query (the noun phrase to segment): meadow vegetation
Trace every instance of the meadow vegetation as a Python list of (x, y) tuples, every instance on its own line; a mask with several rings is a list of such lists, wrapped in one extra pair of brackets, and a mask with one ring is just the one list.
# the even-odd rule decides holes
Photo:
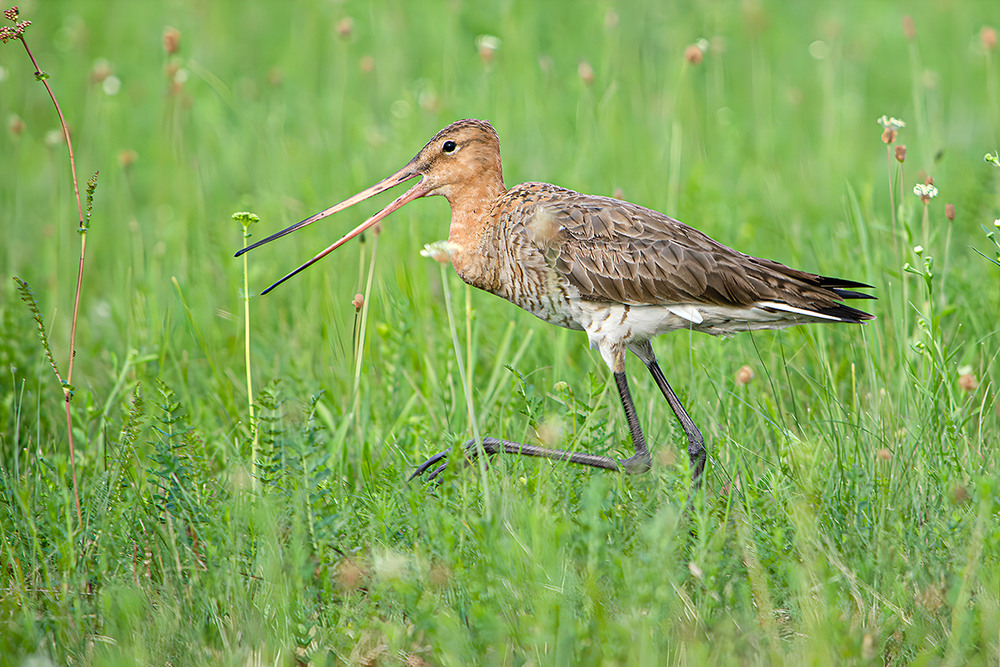
[[(26, 2), (26, 40), (60, 103), (72, 136), (81, 190), (98, 169), (77, 324), (68, 431), (64, 393), (38, 337), (40, 318), (60, 373), (68, 365), (81, 237), (66, 149), (54, 107), (16, 35), (0, 47), (0, 659), (1, 664), (634, 664), (997, 664), (1000, 578), (1000, 365), (1000, 168), (983, 157), (999, 150), (997, 3), (594, 2), (590, 3), (332, 2)], [(439, 487), (406, 480), (422, 459), (472, 436), (470, 409), (481, 433), (626, 457), (631, 447), (611, 376), (582, 333), (557, 329), (488, 294), (473, 291), (418, 251), (447, 234), (449, 210), (443, 198), (420, 200), (266, 297), (257, 293), (391, 199), (370, 202), (248, 254), (249, 309), (244, 309), (243, 228), (232, 213), (255, 212), (251, 242), (327, 207), (400, 168), (438, 129), (463, 116), (490, 119), (500, 135), (507, 185), (532, 179), (619, 197), (669, 213), (743, 252), (875, 286), (874, 321), (864, 326), (813, 326), (720, 339), (680, 332), (655, 342), (662, 367), (706, 437), (710, 455), (704, 490), (685, 517), (689, 476), (682, 432), (640, 364), (630, 360), (631, 390), (656, 460), (651, 474), (633, 477), (513, 457), (495, 457), (485, 474), (455, 468)]]

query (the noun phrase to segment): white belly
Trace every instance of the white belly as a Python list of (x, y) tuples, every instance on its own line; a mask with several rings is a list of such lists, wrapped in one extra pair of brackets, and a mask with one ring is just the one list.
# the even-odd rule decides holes
[(782, 328), (798, 324), (832, 319), (791, 308), (784, 304), (763, 302), (750, 307), (738, 307), (686, 304), (633, 306), (575, 299), (571, 304), (572, 317), (587, 333), (592, 348), (599, 350), (611, 367), (616, 351), (640, 345), (661, 334), (680, 329), (690, 329), (713, 335), (728, 335), (749, 330)]

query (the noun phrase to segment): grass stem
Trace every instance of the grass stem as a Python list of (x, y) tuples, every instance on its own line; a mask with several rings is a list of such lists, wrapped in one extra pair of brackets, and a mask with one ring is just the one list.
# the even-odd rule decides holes
[(461, 346), (458, 339), (455, 319), (453, 311), (447, 263), (440, 263), (441, 271), (441, 277), (450, 331), (460, 377), (466, 400), (469, 421), (478, 450), (477, 462), (476, 466), (480, 473), (487, 521), (491, 521), (492, 511), (492, 502), (486, 463), (487, 459), (482, 440), (475, 411), (471, 388), (463, 363)]
[(355, 351), (355, 366), (353, 390), (354, 400), (354, 408), (353, 412), (356, 416), (360, 408), (360, 381), (367, 326), (367, 322), (370, 305), (370, 298), (372, 287), (378, 247), (378, 234), (376, 233), (373, 238), (371, 255), (369, 262), (367, 277), (364, 294), (364, 302), (362, 306)]
[[(253, 491), (257, 491), (257, 479), (258, 475), (257, 464), (259, 441), (259, 432), (258, 423), (255, 416), (254, 398), (252, 385), (251, 354), (250, 349), (251, 343), (250, 308), (249, 309), (250, 296), (248, 278), (248, 256), (245, 252), (242, 256), (243, 262), (244, 341), (245, 362), (249, 421), (252, 432), (251, 455), (251, 487)], [(249, 236), (249, 224), (244, 228), (243, 247), (247, 247)]]
[[(58, 115), (63, 136), (67, 146), (75, 197), (78, 209), (79, 219), (78, 231), (81, 238), (81, 243), (70, 335), (69, 354), (66, 383), (72, 385), (75, 356), (75, 344), (85, 259), (86, 253), (87, 225), (84, 215), (76, 169), (75, 160), (70, 133), (61, 108), (51, 87), (48, 83), (48, 75), (41, 71), (22, 34), (18, 36), (35, 70), (35, 76), (45, 87)], [(72, 412), (70, 406), (72, 392), (64, 387), (64, 398), (68, 441), (75, 506), (79, 528), (83, 525), (75, 460)]]

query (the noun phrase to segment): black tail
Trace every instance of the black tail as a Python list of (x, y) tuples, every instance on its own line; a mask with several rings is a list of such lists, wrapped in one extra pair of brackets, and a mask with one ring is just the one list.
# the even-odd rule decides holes
[[(836, 278), (819, 276), (817, 281), (819, 286), (829, 289), (841, 300), (856, 299), (866, 299), (875, 300), (875, 296), (861, 292), (855, 291), (855, 288), (868, 289), (873, 289), (873, 286), (864, 283)], [(838, 304), (830, 307), (819, 309), (822, 314), (837, 318), (844, 322), (851, 323), (857, 323), (875, 319), (875, 316), (856, 308), (843, 304)]]

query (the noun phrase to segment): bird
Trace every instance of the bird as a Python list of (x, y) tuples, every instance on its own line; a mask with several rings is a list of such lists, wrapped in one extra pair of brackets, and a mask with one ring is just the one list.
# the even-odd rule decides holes
[[(556, 449), (491, 437), (465, 441), (462, 452), (471, 461), (479, 452), (547, 458), (634, 475), (650, 471), (652, 458), (633, 404), (625, 371), (628, 351), (645, 365), (686, 435), (692, 489), (700, 489), (707, 457), (703, 435), (681, 403), (658, 364), (651, 339), (674, 330), (691, 330), (718, 336), (811, 323), (864, 323), (875, 316), (846, 304), (846, 300), (876, 298), (858, 289), (871, 289), (869, 284), (806, 272), (733, 250), (698, 230), (660, 212), (614, 198), (583, 194), (548, 183), (528, 182), (508, 188), (504, 184), (498, 133), (488, 121), (464, 118), (443, 128), (400, 170), (359, 193), (236, 252), (236, 257), (415, 178), (421, 179), (395, 200), (261, 293), (266, 294), (408, 203), (425, 196), (445, 196), (452, 213), (446, 251), (456, 272), (467, 284), (501, 297), (549, 323), (585, 333), (613, 374), (631, 438), (634, 454), (623, 459), (580, 451)], [(449, 450), (434, 455), (417, 467), (410, 480), (429, 472), (427, 480), (438, 479), (448, 465)]]

